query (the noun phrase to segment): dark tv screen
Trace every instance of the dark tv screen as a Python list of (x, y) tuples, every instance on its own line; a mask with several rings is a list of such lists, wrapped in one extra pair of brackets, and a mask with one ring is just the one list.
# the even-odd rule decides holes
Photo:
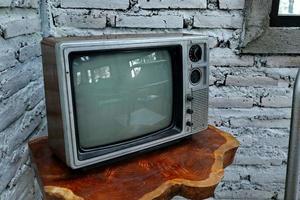
[(76, 129), (80, 146), (86, 149), (113, 144), (139, 137), (167, 128), (172, 124), (173, 108), (173, 90), (172, 69), (171, 54), (169, 49), (141, 49), (139, 50), (113, 51), (111, 52), (77, 53), (71, 56), (70, 62), (75, 114)]

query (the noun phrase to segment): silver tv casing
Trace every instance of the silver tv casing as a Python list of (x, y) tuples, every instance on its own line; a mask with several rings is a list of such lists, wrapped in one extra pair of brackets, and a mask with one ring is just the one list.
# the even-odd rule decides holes
[[(208, 97), (209, 75), (209, 52), (207, 38), (195, 35), (166, 35), (157, 37), (144, 35), (144, 37), (131, 37), (107, 39), (81, 39), (77, 40), (75, 36), (74, 39), (61, 40), (54, 45), (56, 65), (58, 80), (60, 105), (63, 128), (62, 132), (55, 132), (49, 130), (48, 136), (49, 140), (49, 144), (54, 153), (66, 163), (71, 168), (76, 169), (88, 166), (144, 150), (148, 149), (186, 137), (206, 129), (208, 125)], [(182, 48), (183, 74), (183, 104), (182, 131), (178, 134), (163, 138), (136, 146), (132, 146), (121, 150), (84, 160), (78, 160), (78, 145), (76, 141), (73, 102), (71, 88), (70, 64), (68, 58), (69, 54), (73, 52), (103, 50), (116, 50), (142, 48), (174, 46), (172, 45), (180, 45)], [(193, 62), (189, 59), (189, 48), (195, 44), (200, 44), (203, 53), (201, 61)], [(191, 71), (195, 68), (200, 69), (202, 74), (201, 81), (197, 84), (192, 84), (189, 79)], [(189, 114), (185, 111), (189, 108), (193, 110), (193, 114)], [(187, 101), (187, 96), (193, 96), (193, 101)], [(193, 123), (193, 126), (186, 126), (188, 121)]]

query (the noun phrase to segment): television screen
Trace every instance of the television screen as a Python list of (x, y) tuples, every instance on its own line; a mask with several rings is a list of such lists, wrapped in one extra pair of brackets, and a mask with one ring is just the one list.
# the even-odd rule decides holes
[(96, 147), (103, 146), (128, 140), (167, 128), (171, 125), (172, 121), (173, 107), (173, 88), (171, 54), (168, 49), (148, 49), (146, 50), (131, 50), (85, 53), (87, 52), (74, 53), (70, 55), (71, 72), (73, 92), (76, 131), (79, 141), (80, 146), (85, 149)]

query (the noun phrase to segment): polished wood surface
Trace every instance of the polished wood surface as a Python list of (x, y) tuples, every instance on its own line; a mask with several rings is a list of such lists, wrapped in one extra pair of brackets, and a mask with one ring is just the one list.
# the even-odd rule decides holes
[(224, 168), (232, 163), (236, 151), (239, 145), (238, 141), (229, 134), (210, 126), (208, 129), (178, 143), (168, 147), (139, 155), (105, 166), (73, 171), (53, 155), (49, 148), (47, 137), (38, 138), (29, 143), (32, 159), (48, 200), (137, 200), (161, 200), (170, 199), (177, 194), (192, 199), (204, 199), (213, 196), (214, 190), (224, 175)]

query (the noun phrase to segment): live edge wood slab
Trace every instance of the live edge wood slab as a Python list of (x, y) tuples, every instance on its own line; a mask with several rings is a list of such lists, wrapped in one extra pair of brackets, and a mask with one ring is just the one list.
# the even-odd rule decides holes
[(173, 196), (178, 195), (197, 200), (212, 197), (216, 187), (221, 180), (224, 174), (224, 168), (232, 163), (236, 151), (240, 143), (229, 134), (210, 126), (208, 129), (176, 144), (165, 148), (136, 156), (110, 165), (89, 169), (75, 171), (70, 169), (53, 155), (49, 148), (47, 137), (42, 137), (34, 140), (29, 143), (32, 159), (41, 183), (44, 187), (45, 198), (49, 200), (157, 200), (162, 200), (171, 199)]

